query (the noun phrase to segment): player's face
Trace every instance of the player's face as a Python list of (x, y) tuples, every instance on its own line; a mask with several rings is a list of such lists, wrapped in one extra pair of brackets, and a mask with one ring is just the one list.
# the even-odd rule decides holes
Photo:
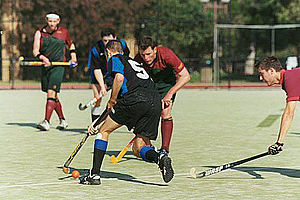
[(153, 48), (149, 46), (148, 48), (144, 50), (140, 49), (139, 52), (141, 56), (146, 63), (146, 64), (151, 65), (156, 58), (156, 47)]
[(269, 86), (276, 84), (278, 84), (279, 83), (277, 79), (276, 78), (276, 70), (273, 68), (268, 69), (270, 70), (266, 70), (259, 68), (258, 70), (259, 74), (259, 78), (262, 82), (263, 81)]
[(60, 21), (60, 19), (48, 18), (46, 18), (47, 23), (49, 27), (52, 31), (56, 30), (57, 27)]
[(110, 40), (116, 40), (116, 37), (112, 36), (114, 35), (110, 35), (108, 36), (104, 36), (103, 35), (102, 40), (105, 46)]

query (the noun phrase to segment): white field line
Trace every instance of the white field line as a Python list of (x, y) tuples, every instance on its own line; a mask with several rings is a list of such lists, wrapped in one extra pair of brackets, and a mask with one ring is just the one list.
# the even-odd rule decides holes
[[(39, 186), (56, 185), (71, 185), (78, 184), (78, 182), (60, 181), (55, 181), (57, 182), (52, 182), (38, 183), (34, 183), (28, 182), (21, 184), (8, 185), (4, 185), (0, 186), (0, 190), (2, 189), (6, 189), (20, 187), (32, 187)], [(129, 178), (122, 178), (122, 180), (138, 180), (148, 178), (160, 177), (162, 175), (158, 174), (157, 175), (153, 175), (137, 177), (133, 179)], [(118, 180), (118, 178), (101, 178), (101, 180), (107, 180), (105, 181), (114, 180)], [(182, 173), (178, 174), (175, 174), (175, 176), (187, 176), (190, 174), (188, 173)]]

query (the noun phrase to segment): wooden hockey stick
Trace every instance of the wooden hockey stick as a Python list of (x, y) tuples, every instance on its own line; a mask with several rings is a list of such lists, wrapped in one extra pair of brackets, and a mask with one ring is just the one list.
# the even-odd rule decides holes
[[(70, 170), (69, 166), (74, 158), (81, 148), (85, 143), (89, 136), (88, 134), (86, 135), (85, 135), (78, 145), (77, 145), (69, 157), (65, 162), (63, 168), (64, 173), (68, 174), (70, 171)], [(104, 110), (100, 117), (97, 120), (93, 125), (94, 128), (96, 128), (99, 124), (105, 120), (109, 113), (108, 109)]]

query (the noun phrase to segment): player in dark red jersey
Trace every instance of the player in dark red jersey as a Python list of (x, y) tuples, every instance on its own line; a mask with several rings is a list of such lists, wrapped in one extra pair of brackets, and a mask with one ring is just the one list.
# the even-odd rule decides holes
[(160, 153), (164, 154), (168, 154), (170, 149), (170, 143), (172, 135), (173, 129), (173, 119), (171, 113), (172, 105), (175, 99), (176, 93), (179, 90), (190, 80), (190, 76), (188, 71), (181, 60), (177, 57), (173, 51), (166, 47), (162, 46), (157, 46), (151, 37), (147, 36), (143, 36), (138, 42), (139, 54), (135, 55), (135, 60), (140, 63), (143, 63), (143, 66), (150, 75), (157, 87), (161, 96), (162, 100), (163, 110), (161, 114), (161, 125), (162, 143)]
[(47, 98), (45, 116), (44, 120), (38, 124), (37, 128), (45, 131), (49, 130), (50, 126), (50, 118), (54, 109), (57, 113), (60, 121), (57, 127), (59, 129), (65, 129), (68, 125), (66, 121), (62, 111), (62, 106), (56, 94), (60, 92), (60, 88), (64, 73), (64, 66), (58, 66), (52, 67), (51, 64), (52, 61), (66, 61), (65, 55), (66, 47), (68, 47), (70, 51), (71, 57), (71, 66), (74, 67), (77, 65), (77, 60), (76, 55), (75, 46), (72, 40), (71, 40), (69, 32), (65, 29), (57, 25), (60, 23), (60, 18), (58, 14), (52, 13), (46, 14), (46, 19), (47, 25), (42, 28), (38, 29), (35, 33), (33, 47), (33, 55), (44, 62), (44, 66), (42, 69), (42, 77), (41, 81), (42, 87), (42, 91), (47, 92)]
[(278, 136), (276, 142), (270, 146), (268, 148), (269, 153), (273, 155), (278, 154), (283, 148), (283, 141), (285, 137), (292, 122), (297, 101), (300, 101), (300, 68), (296, 68), (292, 70), (284, 70), (278, 58), (271, 56), (272, 57), (267, 57), (263, 59), (256, 64), (259, 74), (260, 80), (264, 81), (269, 86), (277, 84), (281, 84), (282, 88), (286, 93), (287, 96), (286, 101), (286, 105), (283, 113), (281, 118), (281, 122)]
[[(112, 110), (107, 118), (100, 128), (95, 141), (94, 146), (93, 166), (89, 175), (86, 175), (80, 178), (80, 184), (97, 185), (101, 184), (100, 179), (100, 170), (107, 147), (109, 134), (123, 125), (127, 126), (128, 130), (133, 129), (133, 132), (137, 137), (134, 142), (134, 154), (146, 161), (157, 163), (160, 169), (165, 182), (170, 182), (174, 175), (171, 163), (171, 159), (166, 155), (161, 155), (155, 151), (153, 147), (146, 144), (150, 144), (150, 140), (156, 140), (158, 133), (158, 128), (161, 111), (161, 98), (152, 80), (145, 70), (141, 67), (139, 63), (124, 55), (121, 42), (117, 40), (110, 40), (106, 46), (106, 54), (108, 58), (107, 69), (107, 74), (113, 78), (113, 82), (111, 96), (107, 104), (107, 109)], [(88, 129), (88, 133), (93, 134), (97, 134), (96, 128), (95, 130), (91, 124)]]

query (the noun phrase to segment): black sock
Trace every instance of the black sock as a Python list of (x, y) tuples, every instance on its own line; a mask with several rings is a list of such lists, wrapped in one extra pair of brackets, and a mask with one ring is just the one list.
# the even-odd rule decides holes
[(145, 156), (148, 161), (158, 163), (158, 159), (160, 154), (155, 151), (154, 149), (151, 149), (147, 151), (145, 155)]
[(91, 117), (92, 119), (92, 121), (93, 123), (96, 119), (100, 117), (100, 115), (93, 115), (92, 113)]
[(96, 148), (94, 148), (93, 162), (93, 166), (91, 172), (91, 174), (98, 174), (98, 175), (100, 174), (100, 170), (103, 160), (104, 156), (106, 152), (107, 151), (100, 150)]
[(93, 163), (93, 168), (92, 166), (91, 174), (96, 174), (100, 175), (100, 170), (104, 157), (104, 156), (106, 152), (108, 142), (101, 139), (96, 139), (94, 145)]

